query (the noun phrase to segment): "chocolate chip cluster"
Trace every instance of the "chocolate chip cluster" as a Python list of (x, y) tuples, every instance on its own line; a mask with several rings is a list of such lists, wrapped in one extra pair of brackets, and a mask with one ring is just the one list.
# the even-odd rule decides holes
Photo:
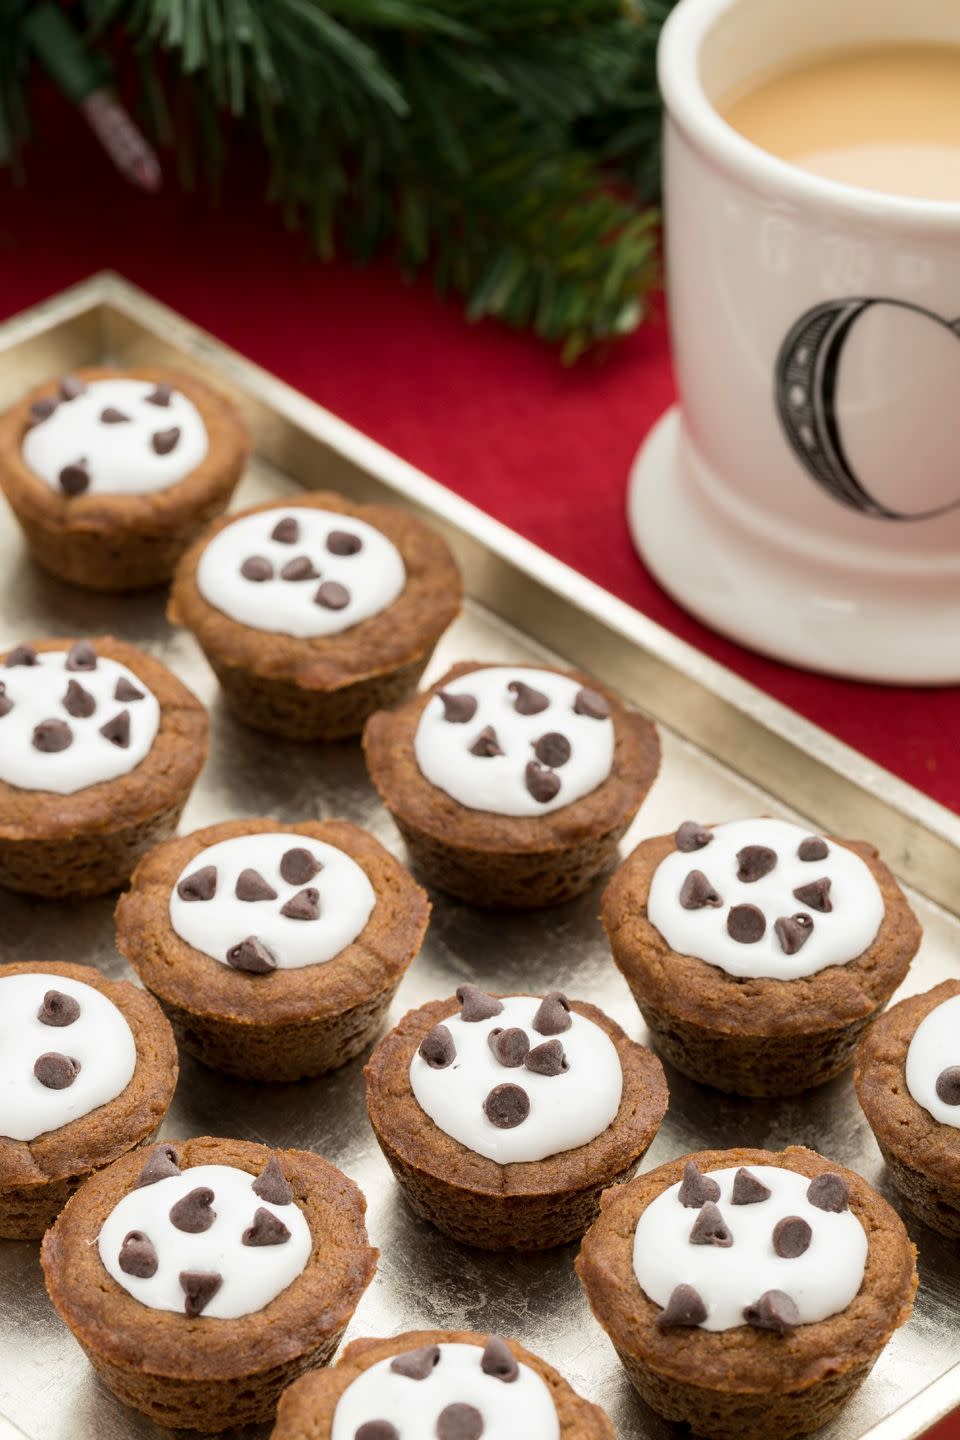
[[(435, 1428), (437, 1440), (481, 1440), (485, 1427), (483, 1417), (476, 1407), (459, 1401), (446, 1406), (439, 1414)], [(519, 1378), (519, 1366), (507, 1343), (499, 1336), (490, 1336), (480, 1355), (480, 1368), (483, 1374), (501, 1383), (511, 1384)], [(389, 1363), (391, 1372), (416, 1382), (426, 1382), (443, 1360), (443, 1351), (435, 1343), (397, 1356)], [(400, 1431), (392, 1421), (378, 1418), (364, 1423), (355, 1431), (354, 1440), (400, 1440)]]
[[(70, 748), (74, 739), (74, 730), (68, 722), (54, 715), (35, 724), (32, 734), (32, 746), (42, 753), (58, 753)], [(97, 710), (97, 699), (77, 680), (70, 679), (61, 701), (63, 708), (73, 719), (90, 719)], [(123, 708), (113, 713), (97, 730), (107, 742), (123, 749), (129, 748), (131, 732), (131, 718), (129, 709)], [(98, 661), (94, 647), (85, 641), (79, 641), (70, 649), (65, 662), (65, 671), (88, 672), (96, 670)], [(40, 664), (37, 652), (29, 645), (19, 645), (9, 652), (5, 661), (5, 668), (32, 667)], [(123, 676), (118, 679), (113, 697), (124, 706), (142, 700), (145, 694)], [(16, 708), (7, 694), (4, 684), (0, 681), (0, 719)]]
[[(31, 407), (31, 420), (34, 425), (43, 423), (63, 404), (71, 402), (86, 392), (87, 386), (76, 376), (67, 376), (60, 380), (56, 394), (39, 398)], [(81, 455), (61, 468), (58, 477), (61, 488), (66, 495), (72, 497), (85, 493), (90, 488), (91, 476), (88, 459)], [(155, 453), (162, 456), (172, 453), (180, 441), (181, 431), (177, 425), (151, 432), (149, 443)], [(173, 391), (169, 385), (159, 384), (144, 398), (145, 402), (163, 408), (169, 406)], [(100, 413), (99, 420), (102, 425), (131, 424), (131, 416), (113, 406), (107, 406)]]
[[(320, 579), (321, 583), (314, 594), (314, 603), (323, 608), (337, 611), (343, 609), (350, 603), (351, 593), (348, 587), (338, 581), (322, 580), (322, 571), (316, 567), (311, 557), (305, 553), (300, 553), (278, 568), (267, 557), (257, 554), (250, 555), (241, 564), (240, 573), (246, 580), (258, 584), (277, 579), (288, 582), (300, 582)], [(326, 536), (326, 550), (337, 557), (348, 557), (360, 552), (363, 547), (362, 537), (350, 531), (335, 529)], [(301, 539), (300, 525), (294, 516), (285, 516), (275, 525), (270, 538), (276, 542), (291, 546), (297, 545)]]
[[(57, 1090), (66, 1089), (74, 1083), (81, 1069), (80, 1062), (64, 1053), (49, 1051), (38, 1056), (33, 1067), (34, 1076), (45, 1088)], [(81, 1013), (80, 1003), (74, 997), (56, 990), (50, 990), (45, 993), (41, 1008), (37, 1013), (37, 1018), (42, 1024), (55, 1028), (67, 1028), (76, 1022)]]
[[(307, 883), (323, 869), (322, 865), (305, 847), (293, 847), (284, 853), (280, 863), (280, 874), (285, 883), (304, 886), (280, 907), (280, 914), (290, 919), (309, 922), (319, 920), (321, 912), (319, 891)], [(254, 933), (226, 951), (226, 961), (232, 968), (254, 974), (266, 974), (278, 968), (275, 957)], [(204, 865), (186, 877), (177, 885), (177, 894), (182, 901), (203, 903), (212, 900), (217, 893), (218, 873), (216, 865)], [(270, 902), (278, 898), (277, 891), (256, 869), (246, 867), (235, 882), (236, 899), (253, 904)]]

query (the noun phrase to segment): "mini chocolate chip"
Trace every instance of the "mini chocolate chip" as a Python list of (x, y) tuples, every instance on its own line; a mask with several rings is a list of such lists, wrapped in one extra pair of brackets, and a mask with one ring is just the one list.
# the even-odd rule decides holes
[(131, 721), (129, 710), (124, 709), (119, 712), (100, 728), (99, 733), (111, 743), (120, 748), (128, 748), (130, 743)]
[(174, 1203), (169, 1212), (170, 1223), (180, 1231), (193, 1234), (205, 1232), (212, 1226), (216, 1218), (216, 1213), (212, 1208), (215, 1193), (209, 1187), (199, 1186), (190, 1191), (180, 1199)]
[(336, 611), (344, 609), (350, 602), (350, 593), (346, 586), (336, 581), (324, 581), (318, 588), (314, 597), (314, 603), (322, 607)]
[(400, 1440), (399, 1432), (391, 1422), (381, 1419), (376, 1419), (362, 1423), (354, 1434), (354, 1440)]
[(695, 1327), (701, 1325), (707, 1318), (707, 1309), (698, 1291), (690, 1284), (680, 1284), (673, 1289), (666, 1306), (658, 1315), (655, 1324), (661, 1329), (680, 1327)]
[(349, 556), (359, 552), (362, 548), (363, 542), (359, 536), (351, 532), (343, 530), (332, 530), (327, 538), (326, 544), (329, 552), (339, 556)]
[(158, 406), (165, 407), (169, 406), (173, 392), (172, 386), (165, 383), (158, 383), (150, 394), (144, 397), (145, 402)]
[(766, 929), (766, 921), (762, 911), (758, 907), (748, 904), (732, 906), (728, 913), (726, 925), (728, 934), (736, 941), (743, 944), (753, 944), (761, 939)]
[(829, 848), (825, 840), (816, 836), (811, 836), (800, 842), (797, 853), (800, 860), (804, 862), (813, 862), (825, 860), (829, 853)]
[(270, 1204), (281, 1206), (291, 1203), (293, 1199), (293, 1191), (283, 1172), (276, 1155), (271, 1155), (260, 1175), (253, 1180), (251, 1187), (254, 1193)]
[(101, 423), (108, 424), (129, 423), (130, 417), (125, 413), (114, 407), (106, 407), (100, 414), (100, 419)]
[(72, 672), (91, 672), (96, 670), (98, 665), (97, 653), (93, 645), (87, 640), (76, 641), (68, 653), (65, 663), (65, 670)]
[(73, 734), (69, 724), (58, 719), (52, 718), (40, 722), (35, 726), (32, 735), (32, 745), (39, 751), (46, 753), (57, 753), (69, 748), (73, 741)]
[(708, 1202), (716, 1202), (720, 1195), (720, 1186), (716, 1181), (702, 1173), (696, 1163), (691, 1160), (686, 1163), (682, 1182), (678, 1194), (679, 1203), (688, 1208), (699, 1208)]
[(474, 742), (469, 748), (471, 754), (484, 758), (489, 758), (505, 754), (499, 743), (495, 730), (492, 726), (486, 726), (481, 731)]
[(775, 1252), (780, 1258), (797, 1258), (806, 1252), (812, 1240), (812, 1228), (806, 1220), (798, 1216), (787, 1216), (778, 1221), (773, 1231), (772, 1241)]
[(849, 1188), (845, 1180), (837, 1173), (829, 1172), (818, 1176), (813, 1180), (808, 1188), (806, 1197), (809, 1203), (817, 1208), (833, 1213), (841, 1213), (849, 1208)]
[(702, 870), (694, 869), (688, 873), (681, 886), (679, 897), (680, 906), (688, 910), (694, 910), (706, 907), (716, 908), (722, 905), (722, 899)]
[(508, 683), (507, 690), (515, 695), (514, 708), (519, 714), (526, 716), (537, 714), (548, 708), (550, 703), (548, 696), (530, 686), (524, 682), (515, 680)]
[(611, 711), (610, 704), (606, 697), (596, 690), (584, 687), (579, 690), (575, 698), (573, 708), (575, 713), (599, 720), (609, 718)]
[(483, 1373), (508, 1384), (515, 1382), (519, 1376), (519, 1366), (511, 1350), (503, 1338), (497, 1335), (490, 1335), (481, 1357), (481, 1369)]
[(769, 1290), (760, 1296), (758, 1300), (744, 1309), (743, 1314), (744, 1320), (755, 1328), (771, 1331), (783, 1335), (790, 1333), (800, 1322), (799, 1310), (791, 1297), (781, 1290)]
[(952, 1066), (943, 1070), (938, 1076), (935, 1087), (938, 1098), (945, 1104), (952, 1106), (960, 1105), (960, 1067)]
[(494, 1126), (501, 1129), (511, 1129), (517, 1127), (527, 1118), (530, 1108), (529, 1096), (523, 1088), (510, 1082), (493, 1087), (483, 1102), (484, 1113)]
[(8, 714), (14, 708), (12, 700), (7, 696), (5, 684), (0, 681), (0, 718)]
[(534, 1073), (552, 1077), (564, 1072), (569, 1068), (562, 1044), (558, 1039), (554, 1038), (538, 1045), (529, 1051), (524, 1060), (525, 1067)]
[(259, 1206), (255, 1212), (252, 1225), (242, 1232), (241, 1243), (246, 1247), (263, 1247), (284, 1244), (291, 1238), (291, 1233), (287, 1226), (269, 1210)]
[(289, 899), (281, 908), (280, 912), (283, 916), (300, 921), (314, 921), (320, 918), (320, 898), (318, 889), (310, 887), (300, 891)]
[(771, 1196), (771, 1190), (756, 1176), (746, 1168), (742, 1167), (736, 1171), (731, 1196), (731, 1205), (748, 1205), (765, 1202)]
[(458, 1402), (446, 1406), (441, 1412), (437, 1420), (436, 1429), (437, 1440), (479, 1440), (484, 1431), (484, 1421), (479, 1411), (471, 1405)]
[(280, 875), (286, 883), (297, 885), (306, 885), (324, 867), (305, 847), (294, 847), (284, 853), (280, 863)]
[(532, 761), (527, 764), (525, 771), (525, 782), (527, 790), (536, 801), (543, 804), (549, 803), (557, 794), (561, 787), (561, 780), (553, 771), (542, 768), (538, 762)]
[(391, 1362), (389, 1367), (392, 1372), (416, 1381), (421, 1381), (427, 1378), (440, 1361), (441, 1353), (439, 1347), (433, 1344), (398, 1355)]
[(506, 1029), (495, 1028), (488, 1034), (488, 1042), (491, 1050), (500, 1064), (507, 1068), (516, 1068), (522, 1065), (530, 1050), (530, 1043), (525, 1031), (517, 1026)]
[(274, 567), (266, 557), (258, 555), (252, 555), (245, 559), (240, 568), (241, 575), (250, 582), (261, 583), (271, 580), (274, 574)]
[(295, 582), (320, 578), (319, 574), (309, 557), (305, 555), (301, 555), (294, 558), (283, 566), (280, 572), (281, 577), (284, 581)]
[(75, 718), (87, 718), (93, 714), (97, 707), (95, 697), (75, 680), (70, 680), (65, 694), (61, 702), (68, 713)]
[(59, 400), (54, 397), (44, 397), (31, 404), (30, 409), (31, 420), (35, 423), (41, 423), (52, 415), (58, 406)]
[(66, 375), (59, 382), (59, 393), (62, 400), (70, 401), (85, 393), (87, 388), (84, 382), (74, 375)]
[(830, 913), (833, 908), (830, 894), (832, 881), (828, 878), (824, 877), (798, 887), (793, 892), (794, 897), (804, 905), (821, 913)]
[(126, 677), (121, 676), (117, 681), (113, 697), (120, 702), (131, 703), (144, 699), (145, 692), (137, 688)]
[(90, 487), (90, 475), (86, 460), (81, 460), (62, 467), (58, 477), (60, 485), (65, 494), (72, 497), (82, 494)]
[(185, 1314), (189, 1317), (195, 1317), (201, 1314), (222, 1285), (222, 1276), (215, 1272), (184, 1272), (179, 1273), (179, 1282), (185, 1296)]
[(676, 848), (681, 852), (690, 853), (703, 848), (714, 840), (713, 832), (696, 822), (688, 820), (683, 822), (678, 828), (674, 837)]
[(227, 962), (232, 968), (253, 974), (265, 974), (276, 970), (276, 960), (264, 944), (255, 936), (250, 936), (227, 951)]
[(444, 708), (444, 720), (450, 723), (466, 723), (470, 721), (476, 712), (478, 702), (474, 696), (467, 694), (443, 692), (436, 692)]
[(537, 1033), (548, 1036), (561, 1034), (570, 1029), (572, 1025), (570, 1002), (562, 991), (556, 990), (547, 993), (542, 1000), (531, 1022), (533, 1028)]
[(177, 887), (177, 896), (185, 902), (202, 901), (208, 901), (214, 897), (217, 887), (217, 868), (213, 865), (207, 865), (200, 868), (180, 881)]
[(244, 868), (238, 877), (235, 889), (236, 898), (242, 901), (251, 903), (277, 899), (277, 893), (269, 884), (259, 872), (251, 868)]
[(181, 1173), (178, 1153), (171, 1145), (160, 1144), (153, 1147), (135, 1182), (135, 1188), (140, 1188)]
[(562, 767), (570, 759), (571, 747), (569, 740), (563, 735), (557, 732), (548, 732), (535, 741), (533, 746), (536, 757), (545, 766), (552, 768)]
[(64, 1028), (74, 1023), (80, 1015), (81, 1006), (74, 996), (52, 989), (45, 993), (41, 1007), (37, 1013), (37, 1018), (42, 1024), (56, 1028)]
[(438, 1024), (425, 1036), (419, 1048), (419, 1054), (431, 1069), (446, 1069), (453, 1061), (456, 1055), (456, 1049), (452, 1034), (446, 1025)]
[(775, 921), (774, 929), (784, 954), (793, 955), (799, 951), (813, 932), (813, 920), (803, 912), (790, 917), (780, 917)]
[(272, 531), (271, 538), (275, 541), (285, 544), (296, 544), (300, 537), (300, 527), (298, 522), (292, 515), (279, 520)]
[(760, 845), (751, 845), (743, 848), (737, 853), (738, 867), (738, 879), (744, 883), (754, 883), (772, 871), (777, 863), (777, 853), (769, 847)]
[(464, 984), (456, 989), (456, 997), (461, 1006), (461, 1019), (466, 1023), (478, 1022), (495, 1016), (502, 1013), (504, 1007), (500, 1001), (472, 984)]
[(709, 1245), (728, 1249), (733, 1243), (733, 1238), (717, 1205), (708, 1200), (700, 1209), (689, 1236), (689, 1244), (694, 1245)]
[(4, 662), (7, 668), (22, 666), (32, 667), (39, 664), (37, 652), (29, 645), (20, 644), (9, 652)]
[(156, 1249), (144, 1231), (132, 1230), (123, 1239), (118, 1259), (119, 1268), (126, 1274), (145, 1279), (151, 1278), (157, 1271), (159, 1264)]
[(151, 439), (151, 445), (156, 454), (164, 456), (172, 452), (176, 447), (180, 439), (181, 431), (179, 427), (175, 426), (162, 431), (155, 432)]
[(38, 1057), (34, 1064), (33, 1072), (38, 1081), (46, 1088), (57, 1090), (66, 1089), (74, 1083), (81, 1068), (80, 1061), (57, 1052), (46, 1052)]

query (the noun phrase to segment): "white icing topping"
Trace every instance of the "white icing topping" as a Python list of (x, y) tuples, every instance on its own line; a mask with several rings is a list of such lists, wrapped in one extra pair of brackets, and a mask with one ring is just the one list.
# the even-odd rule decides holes
[[(728, 1247), (690, 1243), (690, 1234), (700, 1212), (679, 1202), (679, 1182), (657, 1196), (640, 1216), (635, 1233), (633, 1267), (639, 1286), (653, 1302), (665, 1308), (676, 1286), (689, 1284), (698, 1292), (709, 1312), (701, 1328), (718, 1332), (744, 1324), (744, 1310), (768, 1291), (779, 1290), (790, 1296), (798, 1308), (800, 1323), (820, 1321), (845, 1309), (860, 1291), (869, 1246), (862, 1225), (849, 1208), (837, 1213), (815, 1207), (807, 1198), (810, 1178), (789, 1170), (760, 1165), (747, 1167), (771, 1191), (771, 1198), (752, 1204), (730, 1204), (737, 1166), (707, 1172), (720, 1186), (720, 1198), (716, 1203), (734, 1242)], [(806, 1221), (813, 1233), (807, 1250), (795, 1258), (783, 1258), (774, 1250), (773, 1231), (779, 1220), (794, 1216)]]
[(370, 1367), (348, 1386), (337, 1403), (331, 1429), (331, 1440), (354, 1440), (360, 1425), (382, 1419), (395, 1425), (401, 1440), (436, 1440), (438, 1420), (443, 1410), (450, 1405), (468, 1405), (479, 1411), (483, 1421), (482, 1440), (559, 1440), (559, 1422), (548, 1385), (530, 1367), (520, 1362), (518, 1376), (510, 1384), (481, 1370), (482, 1349), (474, 1345), (450, 1342), (440, 1344), (440, 1360), (425, 1378), (419, 1380), (391, 1371), (389, 1358)]
[[(32, 425), (24, 437), (22, 452), (25, 464), (54, 490), (63, 491), (60, 475), (63, 468), (83, 461), (89, 476), (88, 494), (144, 494), (166, 489), (184, 479), (207, 456), (208, 438), (204, 422), (194, 403), (179, 391), (173, 390), (166, 405), (157, 405), (145, 399), (158, 389), (153, 382), (127, 378), (113, 378), (88, 382), (85, 391), (70, 401), (61, 400), (49, 417)], [(172, 447), (159, 454), (152, 438), (174, 429), (180, 432)], [(118, 423), (105, 423), (100, 417), (105, 410), (115, 410), (130, 418)]]
[[(613, 1122), (619, 1109), (624, 1079), (617, 1050), (606, 1033), (592, 1021), (571, 1011), (571, 1027), (555, 1036), (536, 1032), (532, 1023), (541, 1003), (537, 998), (515, 996), (502, 998), (503, 1012), (489, 1019), (465, 1022), (459, 1013), (442, 1022), (452, 1036), (456, 1054), (451, 1064), (441, 1069), (432, 1068), (417, 1050), (410, 1064), (410, 1084), (418, 1104), (440, 1129), (468, 1148), (500, 1164), (535, 1161), (581, 1146), (596, 1138)], [(524, 1029), (531, 1049), (555, 1039), (562, 1045), (568, 1068), (555, 1076), (536, 1073), (524, 1065), (504, 1066), (488, 1044), (492, 1030)], [(483, 1103), (495, 1086), (516, 1085), (526, 1093), (530, 1105), (528, 1117), (512, 1128), (498, 1128), (486, 1115)]]
[[(184, 1313), (185, 1295), (180, 1273), (218, 1274), (223, 1282), (202, 1310), (203, 1318), (232, 1319), (262, 1310), (305, 1269), (312, 1250), (310, 1229), (301, 1209), (293, 1202), (281, 1206), (264, 1200), (251, 1188), (256, 1177), (231, 1166), (213, 1164), (192, 1167), (181, 1173), (129, 1191), (106, 1217), (98, 1239), (99, 1254), (106, 1270), (124, 1289), (149, 1308)], [(212, 1210), (216, 1217), (208, 1229), (193, 1234), (176, 1227), (170, 1219), (171, 1208), (193, 1190), (205, 1187), (213, 1191)], [(118, 1262), (123, 1241), (130, 1231), (142, 1231), (154, 1248), (158, 1263), (156, 1273), (147, 1278), (126, 1273)], [(289, 1238), (278, 1244), (244, 1245), (242, 1239), (261, 1207), (277, 1217), (289, 1232)]]
[[(0, 780), (16, 788), (67, 794), (128, 774), (148, 756), (160, 724), (160, 708), (156, 698), (128, 667), (98, 655), (96, 669), (66, 670), (68, 651), (40, 652), (35, 665), (0, 666), (0, 719)], [(38, 748), (34, 742), (35, 727), (51, 720), (68, 727), (72, 740), (66, 748), (53, 751)], [(71, 714), (63, 703), (72, 680), (96, 703), (90, 715)], [(129, 744), (120, 746), (101, 733), (101, 727), (125, 713), (129, 715)], [(142, 697), (135, 700), (114, 698), (121, 680), (134, 687)]]
[(960, 996), (955, 996), (941, 1003), (921, 1021), (909, 1045), (906, 1060), (906, 1079), (908, 1090), (915, 1101), (940, 1123), (960, 1129), (960, 1104), (949, 1104), (937, 1094), (937, 1082), (942, 1072), (960, 1065)]
[[(243, 515), (222, 529), (204, 549), (197, 571), (197, 587), (208, 602), (236, 621), (258, 630), (304, 638), (337, 634), (384, 610), (400, 595), (407, 580), (401, 553), (386, 536), (367, 523), (354, 517), (311, 508), (292, 506)], [(331, 608), (316, 601), (322, 584), (345, 587), (349, 599), (341, 608)], [(252, 556), (269, 561), (271, 578), (259, 581), (246, 578), (241, 569)], [(349, 554), (334, 554), (328, 546), (329, 536), (344, 533), (361, 541), (360, 548)], [(303, 579), (283, 579), (281, 571), (302, 556), (308, 559), (315, 574)], [(276, 525), (289, 517), (298, 525), (298, 538), (290, 544), (272, 538)]]
[[(700, 958), (738, 977), (790, 979), (812, 975), (829, 966), (842, 965), (858, 957), (873, 943), (883, 918), (884, 904), (879, 887), (866, 863), (848, 848), (826, 841), (828, 853), (824, 860), (801, 861), (797, 847), (810, 837), (810, 831), (783, 820), (764, 818), (735, 821), (714, 827), (712, 842), (694, 852), (673, 851), (659, 864), (652, 878), (647, 917), (675, 952)], [(732, 906), (751, 905), (763, 911), (766, 925), (760, 940), (743, 944), (728, 933), (727, 920)], [(755, 881), (739, 881), (737, 853), (748, 846), (765, 846), (776, 852), (776, 866)], [(680, 903), (680, 891), (688, 875), (697, 869), (704, 874), (724, 903), (687, 910)], [(796, 953), (786, 953), (775, 929), (777, 919), (803, 914), (813, 920), (812, 930)], [(824, 913), (795, 897), (793, 890), (829, 877), (831, 912)]]
[[(471, 719), (463, 723), (447, 720), (443, 700), (435, 694), (425, 706), (414, 740), (415, 758), (424, 777), (465, 807), (510, 816), (537, 816), (555, 811), (589, 794), (611, 774), (615, 740), (613, 720), (575, 713), (574, 706), (581, 682), (560, 673), (516, 666), (499, 666), (473, 671), (450, 682), (442, 693), (453, 696), (472, 696), (478, 705)], [(527, 765), (537, 762), (535, 742), (550, 734), (562, 735), (569, 743), (570, 755), (563, 763), (543, 767), (560, 781), (556, 795), (546, 801), (536, 799), (527, 784)], [(516, 680), (549, 697), (549, 706), (534, 714), (523, 714), (516, 709), (517, 695), (507, 687)], [(502, 754), (476, 755), (470, 751), (487, 727), (492, 727)]]
[[(55, 974), (21, 974), (0, 977), (0, 1135), (13, 1140), (29, 1141), (85, 1115), (119, 1096), (130, 1082), (136, 1066), (136, 1045), (123, 1013), (106, 996), (89, 985)], [(79, 1062), (80, 1070), (71, 1084), (59, 1089), (44, 1086), (33, 1071), (38, 1058), (51, 1053)], [(68, 1025), (48, 1025), (37, 1018), (46, 994), (52, 990), (71, 997), (80, 1005), (79, 1016)]]
[[(205, 849), (186, 865), (170, 895), (170, 918), (174, 931), (194, 948), (227, 965), (227, 951), (253, 934), (266, 946), (280, 969), (295, 969), (329, 961), (357, 938), (367, 924), (376, 902), (376, 893), (364, 870), (351, 856), (333, 846), (299, 834), (264, 833), (230, 838)], [(217, 868), (216, 894), (209, 900), (183, 900), (176, 886), (199, 870), (211, 865)], [(313, 876), (295, 884), (283, 879), (280, 868), (284, 856), (294, 849), (304, 849), (323, 867)], [(276, 892), (276, 898), (248, 901), (238, 899), (235, 892), (241, 871), (252, 869)], [(283, 906), (307, 887), (319, 892), (319, 918), (307, 920), (282, 915)]]

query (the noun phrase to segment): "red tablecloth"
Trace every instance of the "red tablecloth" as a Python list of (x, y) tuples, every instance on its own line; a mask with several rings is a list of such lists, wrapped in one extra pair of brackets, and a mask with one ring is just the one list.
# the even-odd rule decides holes
[[(601, 364), (588, 360), (569, 372), (539, 343), (489, 324), (467, 327), (457, 304), (435, 300), (426, 285), (406, 285), (386, 263), (361, 272), (344, 263), (318, 265), (299, 237), (286, 235), (260, 202), (259, 186), (236, 187), (217, 211), (170, 188), (157, 198), (142, 197), (118, 181), (72, 111), (53, 102), (29, 159), (29, 185), (20, 189), (0, 175), (0, 317), (4, 317), (99, 269), (113, 268), (692, 643), (947, 805), (960, 810), (960, 690), (886, 689), (818, 677), (757, 657), (706, 630), (674, 605), (649, 576), (630, 545), (623, 514), (627, 471), (640, 440), (674, 395), (662, 311)], [(960, 1420), (934, 1431), (935, 1440), (960, 1440)]]

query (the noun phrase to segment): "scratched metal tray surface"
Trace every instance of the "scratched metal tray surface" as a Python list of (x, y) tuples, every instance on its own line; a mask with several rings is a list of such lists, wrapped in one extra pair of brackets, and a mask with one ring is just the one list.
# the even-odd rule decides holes
[[(208, 376), (239, 399), (255, 431), (259, 451), (235, 504), (332, 484), (359, 498), (392, 498), (429, 516), (450, 537), (463, 566), (471, 601), (434, 656), (430, 677), (457, 659), (555, 659), (589, 667), (660, 722), (664, 768), (624, 848), (689, 816), (712, 820), (761, 813), (800, 815), (813, 827), (874, 838), (907, 884), (926, 936), (903, 993), (923, 990), (957, 970), (960, 959), (960, 820), (751, 688), (112, 274), (99, 276), (0, 327), (0, 406), (36, 380), (94, 360), (175, 362)], [(407, 1211), (366, 1123), (360, 1063), (314, 1082), (273, 1087), (228, 1080), (185, 1058), (165, 1133), (171, 1137), (213, 1133), (317, 1150), (351, 1175), (367, 1195), (369, 1232), (382, 1253), (379, 1269), (351, 1324), (350, 1335), (388, 1334), (414, 1326), (464, 1327), (512, 1334), (556, 1365), (579, 1391), (606, 1407), (622, 1440), (669, 1440), (675, 1433), (636, 1400), (573, 1275), (574, 1249), (506, 1261), (449, 1243)], [(0, 648), (23, 637), (109, 631), (151, 650), (172, 667), (212, 710), (212, 755), (185, 813), (184, 830), (238, 815), (274, 815), (285, 821), (340, 815), (366, 826), (399, 855), (403, 846), (367, 780), (359, 745), (297, 746), (247, 732), (220, 704), (214, 679), (189, 635), (168, 625), (161, 593), (118, 601), (79, 592), (46, 577), (30, 563), (10, 513), (0, 509)], [(437, 895), (426, 945), (399, 990), (392, 1017), (469, 979), (498, 990), (560, 988), (598, 1003), (641, 1041), (643, 1022), (608, 955), (594, 891), (560, 909), (529, 915), (484, 914)], [(0, 1242), (0, 1434), (39, 1440), (117, 1440), (161, 1434), (105, 1392), (45, 1298), (34, 1243)], [(954, 1247), (907, 1219), (920, 1251), (922, 1283), (914, 1318), (893, 1339), (861, 1392), (829, 1432), (830, 1440), (908, 1440), (960, 1402), (960, 1262)], [(889, 1195), (884, 1168), (846, 1077), (806, 1096), (779, 1102), (750, 1102), (714, 1094), (670, 1072), (671, 1109), (644, 1167), (701, 1146), (806, 1144), (858, 1170)], [(39, 903), (0, 892), (0, 960), (71, 959), (120, 977), (126, 970), (114, 947), (111, 899), (75, 904)]]

